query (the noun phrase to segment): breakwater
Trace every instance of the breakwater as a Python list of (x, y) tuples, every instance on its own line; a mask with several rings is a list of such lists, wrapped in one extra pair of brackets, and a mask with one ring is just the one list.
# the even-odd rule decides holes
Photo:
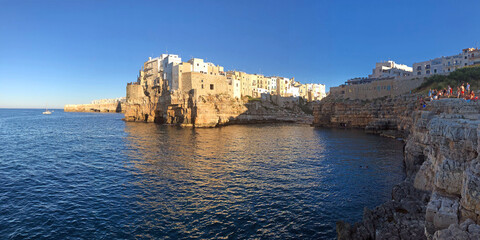
[(121, 103), (110, 103), (106, 104), (73, 104), (65, 105), (64, 107), (64, 111), (67, 112), (92, 112), (113, 113), (121, 113), (125, 112), (125, 105)]
[(94, 100), (89, 104), (73, 104), (65, 105), (64, 107), (64, 111), (67, 112), (91, 112), (114, 113), (124, 113), (125, 111), (125, 97), (121, 97), (123, 98), (109, 99)]
[(390, 136), (403, 136), (405, 140), (405, 168), (407, 176), (404, 182), (392, 189), (392, 200), (371, 210), (365, 209), (362, 221), (353, 225), (343, 222), (337, 222), (338, 239), (389, 239), (393, 238), (408, 239), (449, 239), (454, 235), (466, 239), (480, 236), (480, 197), (480, 160), (479, 156), (480, 146), (478, 139), (480, 131), (480, 102), (466, 102), (461, 99), (445, 99), (427, 103), (425, 108), (420, 106), (415, 95), (406, 95), (388, 99), (383, 99), (372, 101), (356, 101), (327, 99), (314, 108), (314, 125), (320, 127), (362, 128), (369, 131)]

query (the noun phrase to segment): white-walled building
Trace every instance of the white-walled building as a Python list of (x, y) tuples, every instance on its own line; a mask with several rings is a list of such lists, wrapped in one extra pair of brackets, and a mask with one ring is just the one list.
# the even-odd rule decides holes
[(277, 77), (266, 77), (268, 83), (268, 87), (269, 93), (273, 94), (276, 93), (277, 89)]
[(402, 64), (398, 64), (393, 61), (387, 61), (383, 62), (378, 62), (373, 70), (371, 75), (369, 75), (369, 78), (386, 78), (404, 76), (410, 76), (412, 72), (412, 67)]
[(193, 58), (188, 61), (188, 62), (192, 64), (192, 70), (193, 72), (208, 73), (208, 63), (204, 62), (204, 60), (202, 59), (197, 58)]
[(434, 74), (446, 74), (454, 71), (459, 68), (467, 66), (472, 65), (480, 64), (480, 60), (479, 53), (480, 55), (480, 50), (475, 48), (467, 48), (462, 50), (462, 52), (458, 54), (450, 56), (444, 56), (433, 59), (426, 61), (415, 63), (413, 64), (414, 76), (420, 76), (427, 77)]
[(325, 97), (326, 97), (326, 86), (323, 84), (306, 84), (307, 94), (307, 100), (309, 101), (313, 101), (320, 100)]
[(167, 81), (170, 88), (171, 89), (176, 86), (178, 89), (178, 84), (174, 83), (174, 76), (173, 72), (174, 68), (180, 64), (181, 63), (181, 59), (178, 55), (168, 54), (162, 54), (160, 57), (160, 71), (163, 71), (163, 79)]

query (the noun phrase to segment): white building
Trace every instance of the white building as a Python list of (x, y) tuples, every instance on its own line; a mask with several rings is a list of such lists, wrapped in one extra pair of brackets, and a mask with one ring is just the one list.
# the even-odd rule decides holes
[(268, 88), (269, 92), (273, 94), (277, 92), (277, 77), (266, 77), (268, 82)]
[(480, 50), (473, 48), (466, 48), (468, 49), (463, 49), (461, 53), (455, 55), (449, 56), (444, 56), (433, 59), (426, 61), (415, 63), (413, 65), (414, 75), (427, 77), (434, 74), (444, 74), (455, 71), (456, 69), (467, 66), (472, 65), (480, 64), (480, 59), (478, 55), (480, 54)]
[(326, 97), (326, 86), (323, 84), (306, 84), (307, 91), (312, 95), (306, 97), (310, 101), (320, 100), (325, 97)]
[(208, 68), (209, 64), (202, 59), (197, 58), (193, 58), (188, 61), (188, 62), (192, 64), (192, 70), (193, 72), (208, 73)]
[(398, 64), (393, 61), (387, 61), (383, 62), (378, 62), (373, 70), (371, 75), (369, 75), (369, 78), (386, 78), (404, 76), (410, 76), (412, 72), (412, 67), (402, 64)]
[(174, 67), (180, 64), (181, 63), (181, 59), (178, 55), (168, 54), (162, 54), (160, 57), (160, 71), (163, 71), (163, 79), (167, 81), (170, 88), (174, 87), (175, 84), (173, 80), (173, 73)]
[(287, 84), (287, 89), (286, 93), (288, 96), (299, 97), (300, 95), (300, 90), (301, 84), (297, 82), (292, 79), (289, 82), (288, 86)]

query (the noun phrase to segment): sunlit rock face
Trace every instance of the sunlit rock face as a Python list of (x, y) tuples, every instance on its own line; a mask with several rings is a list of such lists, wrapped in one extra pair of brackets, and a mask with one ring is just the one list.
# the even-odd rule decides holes
[(414, 95), (405, 95), (393, 98), (379, 99), (369, 101), (351, 100), (340, 100), (328, 97), (324, 99), (318, 104), (314, 106), (314, 119), (313, 126), (322, 127), (361, 128), (373, 133), (378, 133), (386, 136), (397, 137), (402, 137), (407, 136), (410, 131), (413, 122), (411, 117), (415, 109), (419, 106), (416, 101), (418, 96)]
[[(410, 185), (416, 190), (403, 195), (371, 211), (367, 211), (363, 221), (353, 226), (341, 223), (337, 227), (339, 238), (380, 238), (401, 238), (407, 232), (411, 233), (410, 239), (451, 239), (452, 235), (457, 239), (476, 239), (480, 238), (478, 230), (480, 222), (480, 143), (478, 139), (480, 135), (480, 102), (467, 102), (462, 99), (446, 99), (428, 102), (424, 108), (415, 97), (405, 96), (366, 102), (328, 99), (314, 107), (314, 125), (321, 127), (356, 127), (386, 135), (405, 136), (405, 169), (408, 176), (403, 185), (399, 185), (399, 189), (409, 189)], [(416, 200), (409, 203), (418, 207), (419, 213), (404, 207), (406, 197)], [(415, 235), (414, 221), (420, 221), (425, 235)], [(390, 217), (389, 212), (396, 211), (398, 212)], [(421, 193), (425, 193), (429, 196), (421, 198)], [(402, 214), (407, 220), (401, 220)], [(386, 229), (398, 229), (393, 232)]]
[(204, 95), (200, 95), (194, 90), (187, 92), (178, 91), (170, 92), (160, 92), (154, 88), (143, 88), (139, 85), (129, 85), (127, 88), (127, 97), (125, 115), (125, 120), (133, 122), (153, 122), (165, 124), (172, 124), (182, 126), (207, 127), (214, 127), (232, 124), (265, 123), (274, 122), (289, 122), (306, 123), (311, 124), (313, 120), (313, 116), (307, 114), (296, 104), (287, 107), (281, 106), (270, 100), (261, 100), (250, 102), (246, 99), (240, 99), (234, 98), (227, 94)]
[[(406, 161), (412, 161), (420, 156), (425, 159), (414, 178), (414, 186), (419, 189), (433, 192), (426, 211), (426, 229), (427, 235), (432, 236), (437, 231), (445, 229), (454, 224), (460, 224), (470, 218), (475, 223), (480, 223), (479, 215), (480, 211), (480, 187), (479, 146), (478, 137), (480, 121), (480, 103), (468, 103), (459, 99), (444, 99), (446, 100), (430, 102), (424, 111), (419, 111), (414, 114), (415, 123), (406, 145)], [(434, 235), (440, 237), (447, 233)]]

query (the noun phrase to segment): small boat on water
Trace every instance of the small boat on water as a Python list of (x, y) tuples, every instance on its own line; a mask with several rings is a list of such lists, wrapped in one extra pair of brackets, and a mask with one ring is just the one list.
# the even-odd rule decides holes
[(48, 115), (53, 113), (47, 109), (41, 114), (45, 114)]

